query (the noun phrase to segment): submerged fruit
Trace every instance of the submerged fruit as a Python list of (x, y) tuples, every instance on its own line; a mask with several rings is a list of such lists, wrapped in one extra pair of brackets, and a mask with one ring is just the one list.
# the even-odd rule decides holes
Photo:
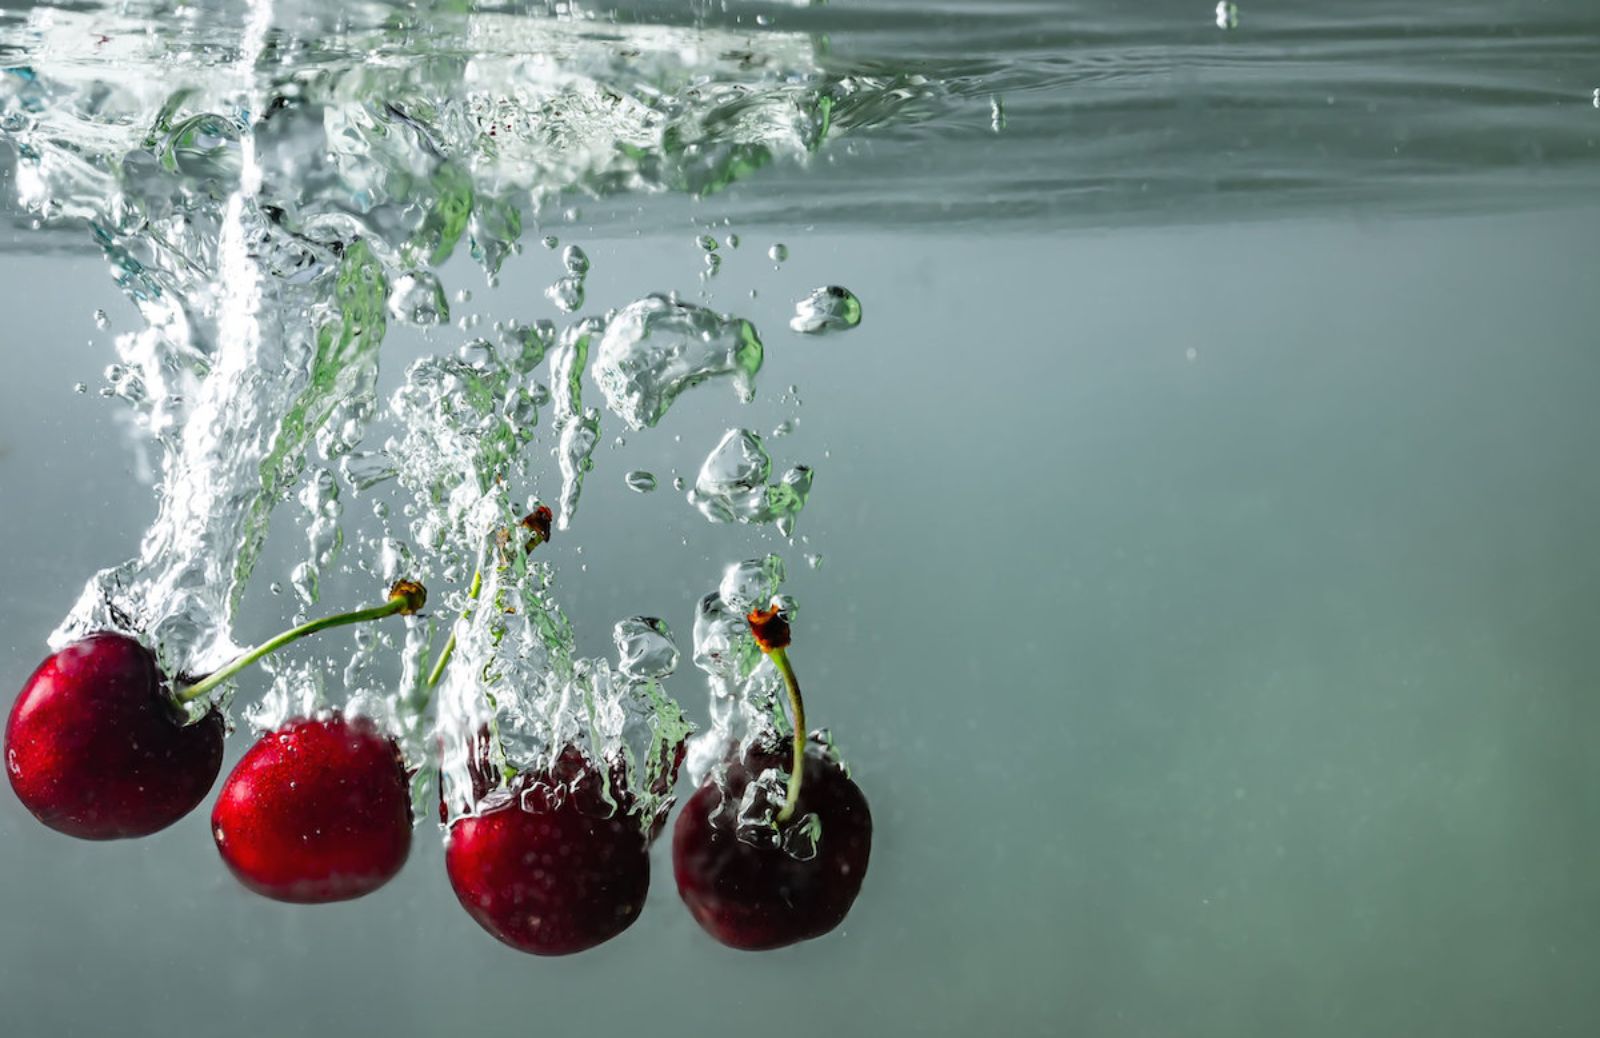
[(397, 744), (368, 720), (334, 715), (324, 719), (299, 719), (265, 735), (244, 755), (225, 782), (212, 814), (213, 837), (224, 862), (246, 887), (267, 897), (293, 903), (319, 903), (351, 899), (373, 892), (398, 873), (408, 857), (412, 836), (412, 809), (408, 775)]
[(784, 831), (814, 815), (821, 828), (812, 853), (798, 857), (783, 839), (755, 845), (738, 838), (737, 809), (753, 777), (766, 768), (784, 764), (783, 754), (754, 754), (748, 762), (730, 764), (722, 781), (707, 780), (688, 801), (674, 826), (673, 863), (680, 896), (701, 928), (726, 946), (746, 950), (766, 950), (821, 936), (842, 923), (860, 890), (870, 858), (872, 821), (864, 795), (839, 764), (810, 753), (806, 758), (802, 784), (792, 820), (779, 825)]
[(190, 725), (165, 689), (154, 655), (131, 636), (101, 632), (71, 644), (44, 660), (27, 682), (11, 710), (5, 732), (6, 771), (19, 800), (45, 825), (71, 836), (94, 840), (142, 837), (169, 826), (197, 806), (215, 782), (223, 757), (224, 723), (215, 710)]
[(600, 793), (603, 780), (587, 761), (574, 767), (575, 756), (569, 750), (553, 773), (521, 776), (511, 789), (489, 795), (476, 814), (460, 817), (450, 827), (445, 861), (451, 884), (465, 910), (489, 933), (516, 949), (536, 955), (564, 955), (583, 951), (618, 935), (635, 921), (643, 906), (649, 883), (647, 841), (638, 816), (614, 790), (611, 804)]

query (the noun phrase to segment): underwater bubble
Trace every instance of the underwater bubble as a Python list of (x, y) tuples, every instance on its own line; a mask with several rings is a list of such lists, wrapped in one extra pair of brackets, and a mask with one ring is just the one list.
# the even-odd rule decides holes
[(81, 395), (86, 393), (88, 388), (86, 383), (80, 382), (76, 382), (73, 386), (73, 392)]
[(443, 287), (436, 276), (425, 270), (402, 275), (395, 280), (387, 301), (388, 313), (397, 321), (425, 327), (438, 325), (449, 320), (449, 306)]
[(710, 522), (751, 524), (775, 523), (786, 537), (792, 532), (795, 519), (805, 506), (812, 483), (812, 469), (802, 465), (788, 470), (777, 484), (767, 484), (772, 464), (759, 435), (748, 429), (730, 429), (706, 459), (687, 498)]
[(1232, 29), (1238, 27), (1238, 5), (1228, 0), (1222, 0), (1216, 4), (1214, 12), (1214, 19), (1217, 27), (1223, 29)]
[(571, 313), (582, 307), (585, 297), (584, 281), (582, 277), (570, 275), (559, 279), (545, 290), (546, 297), (563, 313)]
[(580, 276), (586, 275), (590, 269), (590, 261), (586, 253), (580, 246), (570, 245), (563, 250), (562, 261), (566, 269), (571, 275)]
[(709, 235), (702, 235), (695, 240), (699, 248), (707, 252), (714, 252), (718, 249), (719, 244), (715, 238)]
[(656, 477), (650, 472), (643, 470), (634, 470), (627, 473), (624, 478), (626, 486), (631, 490), (638, 493), (647, 493), (656, 489), (657, 483)]
[(562, 485), (558, 509), (558, 528), (565, 530), (569, 527), (581, 496), (584, 477), (593, 467), (592, 455), (600, 439), (599, 413), (590, 407), (584, 414), (570, 417), (562, 425), (557, 450), (558, 462), (562, 477)]
[(804, 334), (819, 334), (852, 329), (860, 324), (862, 316), (861, 304), (854, 294), (841, 286), (826, 286), (815, 290), (796, 304), (795, 316), (790, 321), (791, 330)]
[(96, 309), (93, 314), (93, 319), (95, 324), (99, 329), (103, 330), (108, 328), (110, 323), (108, 313), (103, 309)]
[(728, 248), (733, 249), (738, 248), (740, 244), (740, 238), (738, 234), (734, 233), (729, 233), (724, 240)]
[(665, 621), (652, 617), (636, 616), (617, 623), (613, 630), (613, 641), (617, 649), (620, 672), (635, 680), (653, 680), (666, 677), (676, 669), (680, 656), (671, 631)]
[(339, 461), (340, 474), (349, 485), (358, 491), (363, 491), (395, 476), (397, 470), (391, 458), (386, 453), (375, 451), (358, 451), (343, 456)]
[(792, 858), (799, 861), (808, 861), (816, 857), (822, 834), (822, 825), (819, 816), (814, 813), (808, 813), (789, 824), (783, 831), (781, 839), (784, 852)]
[(782, 558), (775, 554), (768, 554), (764, 558), (746, 560), (730, 565), (725, 569), (717, 592), (729, 607), (743, 614), (757, 607), (767, 605), (777, 593), (786, 575)]
[(788, 258), (789, 254), (788, 247), (782, 243), (775, 243), (769, 247), (767, 254), (769, 258), (775, 263), (782, 263)]
[(553, 250), (560, 246), (559, 238), (554, 235), (546, 235), (541, 239), (541, 243), (546, 249)]
[(807, 553), (804, 557), (807, 564), (810, 569), (815, 570), (820, 569), (825, 558), (819, 553)]
[(682, 392), (714, 377), (730, 376), (740, 400), (747, 402), (754, 397), (754, 379), (763, 361), (763, 347), (754, 327), (745, 319), (653, 294), (620, 309), (605, 329), (592, 372), (612, 411), (634, 430), (656, 425)]

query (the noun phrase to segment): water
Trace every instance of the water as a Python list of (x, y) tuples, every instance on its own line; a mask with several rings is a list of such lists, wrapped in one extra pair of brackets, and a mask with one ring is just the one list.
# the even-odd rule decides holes
[[(219, 870), (201, 814), (140, 845), (88, 847), (53, 838), (0, 796), (6, 894), (0, 985), (16, 1033), (161, 1033), (228, 1020), (239, 1034), (355, 1029), (418, 1034), (541, 1027), (682, 1034), (919, 1033), (1287, 1035), (1591, 1033), (1595, 1026), (1593, 681), (1595, 355), (1597, 15), (1589, 5), (1247, 4), (833, 3), (822, 6), (668, 3), (479, 11), (301, 5), (8, 8), (0, 18), (8, 242), (0, 264), (13, 361), (0, 391), (0, 579), (8, 589), (0, 675), (17, 687), (96, 571), (78, 623), (104, 621), (103, 602), (158, 628), (173, 667), (201, 667), (309, 612), (366, 603), (398, 574), (425, 571), (431, 615), (326, 638), (241, 681), (232, 708), (241, 727), (331, 700), (379, 715), (427, 758), (417, 685), (480, 562), (515, 615), (476, 610), (459, 626), (464, 658), (499, 671), (505, 752), (530, 762), (555, 740), (627, 753), (649, 789), (681, 708), (704, 731), (748, 732), (777, 688), (729, 616), (774, 592), (795, 596), (795, 667), (879, 823), (871, 877), (842, 933), (786, 953), (740, 957), (706, 941), (679, 906), (663, 854), (639, 925), (573, 961), (536, 962), (499, 949), (460, 915), (427, 837), (397, 883), (366, 901), (308, 913), (248, 898)], [(846, 285), (870, 319), (815, 340), (789, 329), (797, 300)], [(559, 515), (552, 541), (500, 568), (496, 534), (541, 502)], [(440, 702), (455, 738), (488, 719), (465, 681), (451, 679)]]

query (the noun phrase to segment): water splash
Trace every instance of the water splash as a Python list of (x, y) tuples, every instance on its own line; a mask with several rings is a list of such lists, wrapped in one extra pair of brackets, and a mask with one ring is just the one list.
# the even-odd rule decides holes
[[(748, 320), (652, 294), (601, 321), (513, 324), (412, 365), (388, 402), (375, 397), (380, 346), (390, 322), (443, 328), (452, 314), (437, 268), (465, 250), (490, 282), (543, 213), (570, 209), (562, 195), (640, 191), (707, 195), (783, 157), (802, 161), (842, 128), (877, 121), (919, 94), (902, 82), (826, 72), (808, 34), (652, 24), (612, 24), (599, 34), (587, 20), (500, 12), (283, 8), (252, 0), (243, 21), (171, 17), (171, 32), (141, 31), (174, 11), (164, 0), (0, 15), (9, 71), (0, 77), (0, 136), (15, 148), (18, 205), (40, 224), (86, 227), (146, 326), (119, 337), (113, 386), (161, 460), (160, 511), (134, 559), (97, 575), (52, 641), (57, 645), (91, 628), (139, 630), (174, 672), (206, 671), (236, 653), (230, 626), (275, 506), (298, 498), (307, 520), (302, 560), (291, 581), (302, 607), (316, 601), (331, 566), (434, 581), (436, 618), (460, 612), (458, 652), (439, 697), (445, 800), (455, 812), (474, 809), (484, 779), (482, 726), (500, 772), (549, 766), (571, 747), (618, 774), (646, 820), (665, 806), (686, 726), (664, 689), (666, 626), (626, 620), (618, 665), (578, 657), (546, 563), (506, 552), (503, 537), (536, 496), (536, 439), (558, 455), (560, 526), (572, 522), (600, 434), (601, 412), (580, 399), (589, 352), (607, 407), (631, 429), (655, 425), (685, 390), (705, 380), (726, 380), (748, 401), (764, 356)], [(323, 708), (342, 681), (346, 709), (384, 713), (415, 759), (429, 742), (419, 725), (426, 665), (442, 634), (436, 621), (414, 618), (357, 636), (344, 666), (277, 665), (254, 723)], [(392, 480), (408, 498), (398, 530), (382, 500), (372, 502), (383, 535), (343, 544), (346, 499)], [(568, 245), (558, 310), (578, 309), (589, 257)], [(481, 609), (459, 590), (476, 566), (486, 572)], [(399, 653), (402, 671), (397, 691), (382, 664)], [(380, 445), (367, 439), (379, 418), (395, 429)]]

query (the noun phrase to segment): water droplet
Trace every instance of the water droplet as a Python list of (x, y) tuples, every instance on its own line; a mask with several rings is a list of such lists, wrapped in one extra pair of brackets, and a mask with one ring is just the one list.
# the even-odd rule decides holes
[(790, 322), (791, 329), (802, 334), (818, 334), (851, 329), (859, 325), (863, 316), (860, 301), (847, 289), (837, 286), (826, 286), (815, 290), (796, 305), (795, 315)]
[(638, 493), (647, 493), (653, 491), (657, 485), (656, 477), (650, 472), (643, 470), (632, 470), (625, 475), (625, 483), (628, 488)]

